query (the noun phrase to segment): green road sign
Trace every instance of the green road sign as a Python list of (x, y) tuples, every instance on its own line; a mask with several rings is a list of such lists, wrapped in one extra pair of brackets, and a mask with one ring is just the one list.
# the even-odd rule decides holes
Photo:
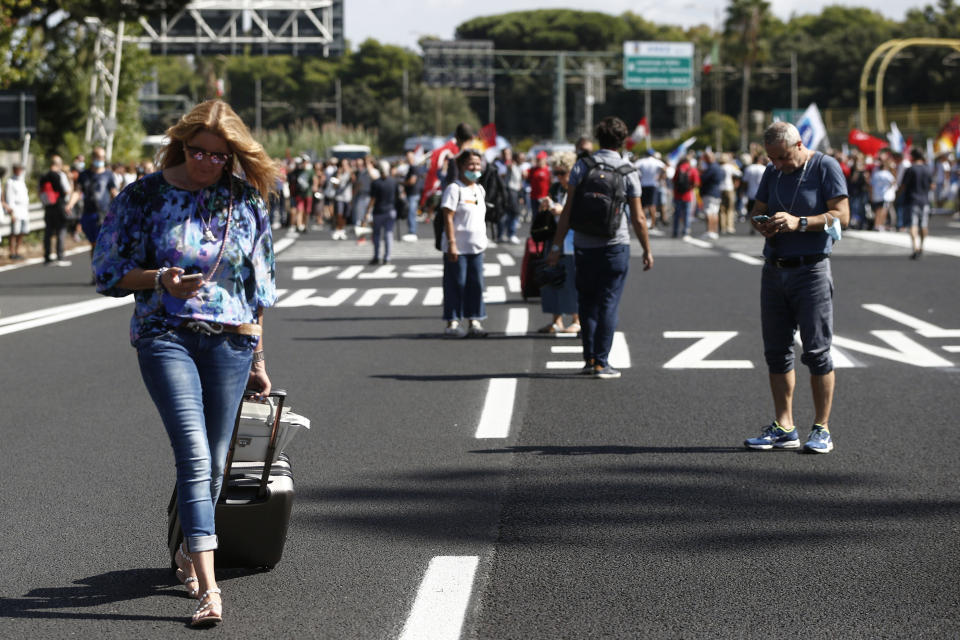
[(624, 88), (630, 89), (677, 90), (693, 88), (694, 82), (693, 66), (694, 44), (687, 42), (658, 42), (624, 41)]

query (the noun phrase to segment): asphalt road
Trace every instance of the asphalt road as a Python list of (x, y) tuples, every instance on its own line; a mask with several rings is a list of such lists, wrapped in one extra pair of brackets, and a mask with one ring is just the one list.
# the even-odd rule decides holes
[[(596, 381), (575, 376), (577, 340), (534, 334), (546, 320), (535, 299), (525, 303), (516, 290), (520, 247), (500, 246), (487, 251), (488, 339), (444, 340), (437, 297), (439, 256), (423, 229), (419, 243), (398, 243), (393, 266), (367, 267), (370, 249), (314, 232), (298, 238), (278, 256), (280, 303), (266, 315), (268, 371), (296, 411), (311, 418), (314, 427), (291, 445), (297, 495), (283, 561), (271, 572), (222, 571), (226, 622), (208, 634), (233, 638), (796, 638), (957, 638), (960, 512), (955, 427), (960, 357), (959, 228), (937, 217), (933, 233), (946, 242), (912, 262), (896, 234), (845, 237), (832, 261), (836, 288), (838, 391), (831, 425), (837, 449), (830, 455), (745, 451), (740, 443), (772, 418), (759, 334), (759, 239), (742, 234), (707, 245), (654, 237), (655, 269), (645, 274), (634, 258), (621, 310), (617, 359), (626, 366), (620, 380)], [(4, 637), (169, 638), (193, 633), (185, 624), (193, 605), (169, 571), (165, 547), (166, 506), (174, 474), (169, 444), (142, 384), (127, 334), (131, 304), (95, 311), (76, 305), (99, 299), (89, 288), (88, 256), (81, 254), (66, 268), (36, 266), (0, 271), (0, 342), (4, 356), (0, 513), (0, 632)], [(804, 433), (812, 420), (809, 382), (800, 370), (795, 416)], [(496, 412), (494, 437), (476, 437)]]

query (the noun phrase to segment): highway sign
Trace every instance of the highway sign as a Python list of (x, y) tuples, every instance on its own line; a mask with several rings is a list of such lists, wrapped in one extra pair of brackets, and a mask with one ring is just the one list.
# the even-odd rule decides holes
[(645, 89), (672, 90), (691, 89), (694, 83), (693, 66), (694, 44), (687, 42), (658, 42), (624, 41), (624, 73), (623, 84), (626, 89)]

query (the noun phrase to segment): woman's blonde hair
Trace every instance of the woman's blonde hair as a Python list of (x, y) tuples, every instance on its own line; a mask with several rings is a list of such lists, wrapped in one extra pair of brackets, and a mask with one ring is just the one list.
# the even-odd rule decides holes
[(550, 164), (553, 169), (560, 169), (570, 173), (576, 161), (576, 154), (568, 151), (563, 151), (561, 152), (555, 152), (550, 160)]
[(248, 128), (228, 104), (220, 100), (209, 100), (199, 104), (165, 132), (169, 141), (158, 153), (158, 165), (161, 170), (182, 164), (186, 161), (184, 144), (203, 130), (225, 139), (232, 156), (233, 162), (225, 166), (225, 171), (235, 172), (242, 169), (243, 176), (265, 199), (278, 188), (276, 184), (280, 173), (278, 165), (252, 137)]

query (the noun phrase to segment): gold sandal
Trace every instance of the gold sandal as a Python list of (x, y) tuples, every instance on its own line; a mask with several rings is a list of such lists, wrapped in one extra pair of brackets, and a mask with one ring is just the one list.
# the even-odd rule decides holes
[(220, 588), (213, 588), (204, 592), (200, 598), (200, 602), (193, 615), (191, 621), (191, 626), (195, 627), (208, 626), (214, 626), (222, 621), (222, 601), (216, 602), (208, 598), (213, 594), (221, 594)]

